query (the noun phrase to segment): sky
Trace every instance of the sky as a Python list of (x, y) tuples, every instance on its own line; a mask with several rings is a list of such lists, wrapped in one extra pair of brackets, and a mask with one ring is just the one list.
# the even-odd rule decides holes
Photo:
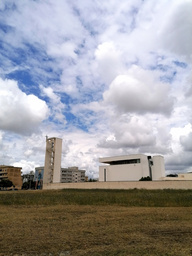
[(62, 138), (62, 167), (77, 166), (81, 169), (85, 169), (88, 176), (92, 178), (98, 178), (99, 157), (105, 157), (132, 154), (164, 155), (166, 174), (192, 172), (192, 32), (192, 0), (123, 0), (119, 1), (113, 0), (104, 1), (100, 0), (85, 1), (53, 0), (0, 0), (0, 164), (11, 165), (22, 167), (23, 173), (27, 173), (36, 167), (44, 165), (45, 151), (45, 136)]

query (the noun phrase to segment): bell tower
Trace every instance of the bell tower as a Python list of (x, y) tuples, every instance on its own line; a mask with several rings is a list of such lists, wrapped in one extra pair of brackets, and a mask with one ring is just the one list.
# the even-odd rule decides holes
[(62, 139), (54, 137), (50, 138), (49, 139), (47, 135), (46, 137), (46, 142), (45, 161), (44, 168), (43, 183), (60, 183), (60, 179), (61, 163), (62, 143)]

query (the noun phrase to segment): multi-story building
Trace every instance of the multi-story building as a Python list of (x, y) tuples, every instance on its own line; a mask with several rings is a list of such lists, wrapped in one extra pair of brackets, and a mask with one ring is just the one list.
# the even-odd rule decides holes
[(85, 170), (78, 170), (78, 167), (69, 167), (67, 168), (61, 168), (61, 183), (70, 183), (81, 182), (85, 182)]
[(45, 159), (44, 172), (43, 179), (43, 183), (59, 183), (60, 181), (61, 160), (62, 146), (62, 139), (53, 137), (54, 138), (48, 138), (46, 135), (46, 146)]
[[(60, 183), (66, 183), (79, 182), (83, 182), (88, 181), (88, 177), (86, 176), (85, 175), (85, 170), (79, 170), (78, 167), (69, 167), (67, 168), (60, 168)], [(43, 180), (44, 172), (44, 167), (36, 167), (35, 170), (35, 174), (34, 181), (41, 185), (41, 181)], [(38, 185), (37, 186), (38, 188)]]
[(120, 156), (100, 158), (99, 161), (101, 163), (108, 164), (99, 167), (99, 181), (139, 181), (142, 177), (146, 177), (148, 176), (153, 180), (158, 180), (165, 176), (165, 173), (164, 160), (163, 156), (152, 156), (154, 157), (144, 155), (142, 154), (135, 154), (137, 155), (132, 155)]
[(14, 188), (21, 189), (23, 182), (21, 175), (21, 171), (22, 167), (16, 167), (12, 166), (0, 165), (0, 182), (5, 179), (7, 179), (11, 181), (12, 181), (13, 185), (14, 186), (16, 187)]

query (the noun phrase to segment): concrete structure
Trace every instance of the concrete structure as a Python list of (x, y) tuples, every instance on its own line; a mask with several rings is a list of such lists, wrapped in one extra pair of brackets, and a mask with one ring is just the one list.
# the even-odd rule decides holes
[(192, 181), (192, 173), (188, 172), (189, 173), (178, 173), (178, 177), (163, 177), (162, 180), (167, 181), (172, 180), (176, 181), (181, 180), (179, 181), (187, 180), (185, 181), (190, 180)]
[(1, 181), (2, 180), (7, 179), (11, 181), (12, 181), (12, 182), (15, 187), (15, 188), (20, 189), (21, 189), (23, 182), (21, 175), (21, 171), (22, 167), (16, 167), (12, 166), (0, 165), (0, 183)]
[(109, 165), (100, 166), (99, 169), (99, 181), (107, 182), (114, 181), (138, 181), (143, 177), (147, 177), (147, 176), (151, 177), (152, 180), (159, 180), (160, 178), (165, 177), (164, 158), (161, 156), (152, 156), (154, 157), (144, 155), (142, 154), (137, 154), (133, 155), (119, 156), (100, 158), (98, 162), (107, 164)]
[(46, 135), (46, 145), (45, 160), (44, 171), (43, 180), (43, 184), (46, 183), (59, 183), (60, 181), (60, 176), (61, 162), (62, 144), (62, 139), (53, 137), (54, 138), (48, 138)]
[(60, 178), (61, 183), (66, 183), (81, 182), (85, 182), (85, 170), (78, 170), (78, 167), (69, 167), (67, 168), (61, 168), (61, 180)]
[(163, 189), (192, 189), (192, 181), (190, 180), (186, 180), (178, 181), (169, 180), (171, 181), (140, 181), (134, 182), (136, 181), (130, 182), (125, 182), (127, 181), (121, 182), (94, 182), (74, 183), (60, 183), (52, 184), (54, 183), (45, 184), (43, 188), (43, 189), (47, 190), (52, 189), (127, 189), (125, 190), (132, 189), (146, 189), (150, 190)]
[(192, 180), (192, 173), (178, 173), (178, 179), (180, 180), (184, 180), (182, 179), (187, 180)]

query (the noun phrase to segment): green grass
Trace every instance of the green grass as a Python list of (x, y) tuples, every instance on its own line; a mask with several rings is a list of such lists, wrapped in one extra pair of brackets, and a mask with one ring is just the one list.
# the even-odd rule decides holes
[(136, 189), (130, 190), (88, 190), (64, 189), (66, 190), (36, 191), (18, 191), (0, 192), (0, 205), (32, 205), (36, 206), (67, 205), (103, 205), (101, 206), (110, 205), (117, 205), (129, 207), (192, 207), (192, 190), (140, 190)]

